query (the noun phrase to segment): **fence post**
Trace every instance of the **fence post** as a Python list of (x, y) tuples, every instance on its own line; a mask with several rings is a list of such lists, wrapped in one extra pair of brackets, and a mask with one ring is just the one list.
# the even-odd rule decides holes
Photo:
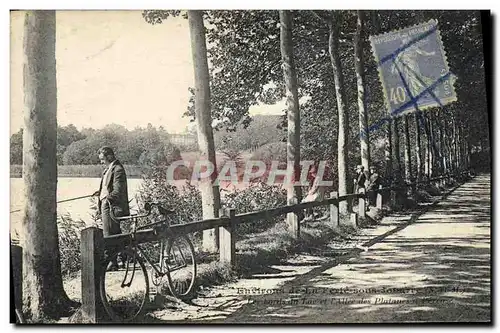
[(360, 217), (365, 217), (366, 215), (366, 192), (365, 188), (360, 188), (359, 190), (359, 194), (363, 195), (358, 199), (358, 213)]
[[(297, 238), (296, 239), (300, 238), (300, 230), (299, 213), (297, 212), (291, 212), (293, 213), (288, 213), (286, 218), (289, 230), (293, 238)], [(292, 197), (294, 198), (289, 199), (289, 205), (294, 205), (298, 204), (298, 200), (296, 197)]]
[(232, 219), (236, 216), (236, 209), (220, 209), (219, 217), (228, 216), (230, 220), (228, 225), (219, 227), (219, 248), (220, 262), (228, 263), (230, 266), (235, 267), (235, 226)]
[(382, 185), (379, 185), (379, 188), (377, 192), (376, 199), (376, 208), (378, 209), (382, 209), (383, 202), (382, 189), (383, 188)]
[(339, 216), (338, 197), (338, 192), (331, 192), (330, 194), (330, 198), (333, 199), (333, 198), (337, 199), (337, 202), (329, 205), (330, 207), (330, 221), (331, 225), (335, 228), (337, 228), (339, 224)]
[(22, 270), (22, 247), (20, 246), (11, 244), (11, 270), (12, 282), (11, 286), (13, 287), (14, 296), (15, 308), (22, 310), (22, 296), (23, 298), (22, 291), (23, 291), (22, 284), (22, 276), (23, 278)]
[(358, 214), (356, 213), (351, 213), (350, 215), (349, 224), (354, 228), (356, 228), (358, 225)]
[(100, 295), (100, 276), (103, 269), (107, 269), (102, 267), (104, 254), (104, 240), (102, 230), (95, 227), (91, 227), (81, 230), (81, 264), (82, 270), (81, 274), (82, 298), (82, 304), (81, 308), (83, 322), (97, 323), (103, 321), (103, 310)]
[(391, 209), (396, 210), (396, 211), (401, 209), (402, 207), (403, 202), (402, 193), (407, 189), (402, 187), (402, 183), (398, 182), (392, 182), (394, 183), (390, 186), (392, 187), (396, 187), (390, 191), (390, 195)]

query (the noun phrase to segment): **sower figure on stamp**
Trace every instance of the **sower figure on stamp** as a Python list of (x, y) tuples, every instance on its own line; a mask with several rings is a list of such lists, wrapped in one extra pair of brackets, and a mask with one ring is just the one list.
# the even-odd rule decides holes
[[(126, 174), (123, 166), (116, 158), (111, 147), (103, 147), (98, 150), (99, 158), (102, 164), (107, 164), (107, 167), (104, 171), (101, 180), (99, 190), (93, 194), (98, 197), (98, 209), (101, 216), (103, 227), (103, 231), (104, 237), (121, 233), (119, 222), (113, 220), (112, 216), (120, 217), (125, 216), (130, 214), (128, 197), (127, 180)], [(111, 263), (109, 269), (118, 269), (118, 261)], [(123, 264), (125, 258), (122, 258)]]

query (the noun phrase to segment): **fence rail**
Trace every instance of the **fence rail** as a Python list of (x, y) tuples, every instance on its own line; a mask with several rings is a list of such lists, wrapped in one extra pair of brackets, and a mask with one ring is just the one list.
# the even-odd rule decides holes
[[(176, 235), (181, 235), (215, 228), (219, 228), (219, 261), (228, 263), (233, 266), (236, 264), (235, 243), (236, 227), (240, 224), (291, 213), (297, 214), (305, 209), (321, 206), (329, 206), (330, 218), (330, 224), (336, 228), (340, 222), (339, 202), (359, 199), (358, 213), (350, 213), (350, 218), (344, 222), (357, 227), (358, 216), (364, 217), (366, 212), (366, 199), (369, 194), (377, 193), (376, 208), (382, 208), (383, 201), (382, 193), (403, 191), (424, 184), (442, 181), (452, 178), (459, 178), (466, 173), (459, 174), (451, 174), (420, 181), (405, 183), (387, 187), (380, 186), (377, 190), (365, 192), (363, 188), (360, 193), (338, 196), (338, 192), (331, 192), (330, 197), (322, 201), (301, 203), (273, 208), (260, 211), (237, 214), (234, 209), (220, 209), (220, 217), (171, 226), (167, 232)], [(133, 241), (139, 244), (154, 241), (164, 237), (164, 233), (158, 233), (154, 230), (140, 230), (133, 234), (122, 234), (103, 237), (102, 230), (95, 227), (91, 227), (82, 230), (81, 244), (82, 256), (82, 315), (92, 322), (99, 322), (102, 318), (99, 290), (99, 277), (102, 269), (101, 264), (105, 249), (110, 247), (117, 248), (123, 248)]]
[[(377, 190), (354, 194), (349, 194), (341, 196), (336, 196), (336, 192), (332, 192), (329, 198), (319, 201), (301, 203), (273, 208), (260, 211), (251, 212), (235, 215), (230, 218), (225, 209), (221, 210), (222, 216), (217, 218), (208, 219), (171, 226), (169, 232), (176, 235), (187, 234), (220, 227), (234, 226), (242, 223), (246, 223), (261, 219), (266, 219), (290, 213), (296, 213), (303, 210), (316, 207), (330, 205), (334, 205), (338, 206), (339, 202), (355, 199), (362, 199), (364, 202), (367, 195), (374, 192), (380, 195), (384, 192), (399, 190), (404, 190), (411, 187), (455, 177), (452, 175), (432, 178), (424, 181), (408, 183), (402, 185), (386, 187), (381, 187)], [(128, 245), (132, 241), (130, 233), (125, 234), (114, 235), (103, 238), (107, 246), (119, 247)], [(138, 244), (157, 240), (163, 236), (158, 235), (152, 230), (140, 230), (135, 233), (134, 241)], [(382, 201), (379, 201), (380, 207), (376, 208), (381, 208)]]

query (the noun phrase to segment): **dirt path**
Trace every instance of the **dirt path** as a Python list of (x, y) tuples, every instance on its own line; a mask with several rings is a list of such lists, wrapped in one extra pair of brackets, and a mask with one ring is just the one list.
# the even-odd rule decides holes
[(334, 243), (326, 251), (309, 256), (300, 255), (292, 258), (282, 265), (269, 267), (268, 272), (233, 283), (211, 288), (194, 300), (192, 305), (181, 304), (151, 314), (150, 321), (157, 322), (260, 323), (318, 323), (415, 322), (444, 321), (451, 322), (490, 321), (490, 210), (491, 204), (489, 175), (483, 175), (460, 187), (444, 200), (428, 208), (427, 212), (387, 217), (376, 228), (364, 230), (364, 240), (368, 250), (354, 249), (340, 257)]

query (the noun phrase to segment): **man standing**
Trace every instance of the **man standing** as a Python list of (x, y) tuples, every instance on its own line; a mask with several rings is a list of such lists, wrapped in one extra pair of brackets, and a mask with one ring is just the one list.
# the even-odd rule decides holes
[[(123, 165), (116, 159), (112, 148), (104, 146), (98, 150), (99, 158), (101, 163), (107, 165), (107, 168), (104, 170), (99, 190), (93, 194), (98, 197), (98, 207), (101, 217), (103, 225), (103, 232), (104, 236), (116, 235), (121, 233), (120, 223), (112, 219), (110, 212), (112, 209), (112, 215), (116, 217), (130, 215), (128, 198), (127, 181), (126, 174)], [(117, 267), (117, 261), (112, 266)]]
[(368, 188), (367, 187), (367, 192), (372, 191), (374, 191), (368, 194), (369, 198), (369, 205), (375, 206), (376, 204), (376, 200), (377, 194), (376, 190), (378, 190), (381, 183), (381, 180), (379, 175), (375, 167), (376, 166), (370, 166), (370, 176)]
[(365, 185), (367, 177), (366, 176), (364, 171), (364, 167), (361, 165), (357, 165), (356, 170), (355, 188), (355, 192), (353, 193), (359, 193), (359, 189), (361, 188), (365, 188)]

